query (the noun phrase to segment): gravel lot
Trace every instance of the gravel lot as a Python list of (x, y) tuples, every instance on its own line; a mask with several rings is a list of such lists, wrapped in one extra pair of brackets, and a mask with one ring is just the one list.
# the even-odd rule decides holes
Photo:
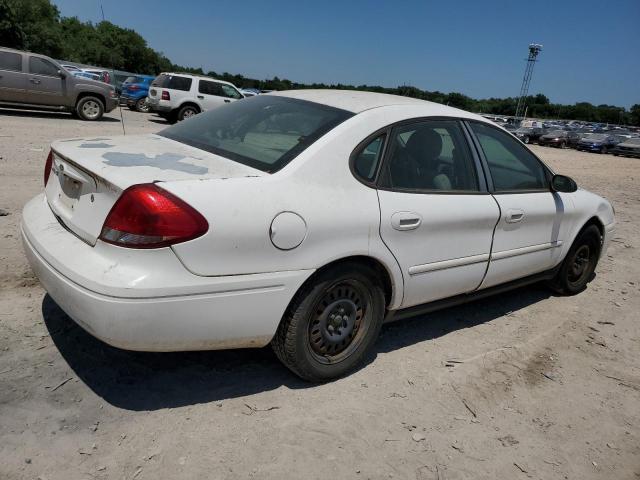
[[(22, 205), (42, 189), (42, 171), (49, 143), (56, 138), (123, 134), (117, 110), (98, 123), (82, 122), (64, 114), (0, 111), (0, 255), (0, 479), (139, 479), (179, 478), (272, 479), (294, 478), (383, 479), (640, 479), (640, 160), (538, 147), (531, 148), (559, 172), (573, 176), (579, 184), (610, 199), (617, 210), (617, 234), (587, 290), (574, 297), (556, 297), (542, 287), (532, 287), (384, 327), (372, 362), (345, 379), (321, 386), (302, 383), (281, 366), (269, 349), (167, 354), (134, 353), (117, 350), (94, 339), (77, 327), (42, 290), (26, 263), (20, 242), (19, 225)], [(157, 132), (166, 124), (160, 118), (124, 110), (127, 133)]]

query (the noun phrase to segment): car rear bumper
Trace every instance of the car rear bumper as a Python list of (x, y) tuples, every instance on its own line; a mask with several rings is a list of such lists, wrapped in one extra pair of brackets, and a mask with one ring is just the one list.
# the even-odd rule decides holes
[(313, 270), (291, 271), (220, 277), (204, 277), (192, 274), (183, 266), (170, 248), (150, 250), (132, 250), (113, 246), (99, 242), (93, 247), (85, 243), (64, 228), (53, 214), (42, 194), (26, 204), (23, 212), (22, 235), (25, 252), (31, 266), (45, 289), (60, 307), (77, 323), (94, 336), (116, 347), (132, 350), (151, 351), (173, 351), (255, 347), (261, 347), (269, 343), (291, 298)]
[(118, 107), (119, 103), (119, 99), (117, 98), (108, 98), (107, 100), (106, 98), (105, 108), (105, 112), (109, 112), (113, 110)]

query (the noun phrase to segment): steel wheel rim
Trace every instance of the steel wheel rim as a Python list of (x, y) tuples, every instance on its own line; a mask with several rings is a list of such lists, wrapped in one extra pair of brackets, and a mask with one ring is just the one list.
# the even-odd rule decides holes
[(100, 109), (100, 108), (97, 102), (92, 100), (88, 100), (83, 104), (82, 108), (83, 114), (89, 118), (94, 118), (98, 116)]
[(580, 246), (575, 252), (571, 261), (568, 273), (568, 280), (571, 285), (576, 285), (582, 282), (589, 273), (589, 269), (592, 259), (592, 252), (590, 246), (585, 244)]
[(149, 105), (146, 101), (146, 100), (143, 99), (138, 101), (138, 108), (140, 111), (145, 113), (149, 111)]
[(347, 358), (359, 347), (368, 329), (368, 324), (365, 320), (371, 301), (371, 295), (361, 283), (353, 280), (345, 280), (337, 283), (328, 288), (314, 306), (309, 323), (307, 345), (312, 356), (319, 362), (325, 364), (335, 364)]

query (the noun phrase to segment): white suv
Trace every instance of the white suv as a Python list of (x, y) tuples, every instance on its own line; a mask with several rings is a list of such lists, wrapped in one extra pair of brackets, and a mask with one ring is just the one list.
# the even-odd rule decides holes
[(183, 120), (204, 111), (212, 109), (233, 101), (244, 98), (244, 96), (233, 84), (209, 77), (186, 74), (166, 73), (161, 73), (151, 84), (148, 97), (148, 102), (151, 110), (170, 121)]

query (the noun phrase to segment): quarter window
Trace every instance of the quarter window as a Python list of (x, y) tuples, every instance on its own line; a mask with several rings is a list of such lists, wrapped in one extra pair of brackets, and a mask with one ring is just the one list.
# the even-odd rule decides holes
[(22, 55), (10, 52), (4, 52), (0, 51), (0, 70), (4, 70), (22, 72)]
[(378, 165), (382, 154), (385, 135), (381, 135), (369, 143), (356, 154), (353, 165), (356, 174), (363, 179), (371, 182), (375, 177)]
[(512, 191), (548, 190), (546, 170), (539, 160), (525, 147), (509, 135), (496, 129), (477, 122), (470, 122), (471, 128), (477, 137), (485, 156), (491, 175), (495, 191), (499, 192)]
[(58, 68), (52, 63), (42, 58), (36, 57), (29, 57), (29, 69), (30, 73), (35, 74), (49, 76), (58, 76)]
[(390, 154), (384, 168), (381, 186), (394, 189), (407, 190), (442, 191), (478, 191), (479, 187), (475, 165), (459, 123), (454, 120), (433, 120), (398, 127), (393, 130), (390, 142)]

